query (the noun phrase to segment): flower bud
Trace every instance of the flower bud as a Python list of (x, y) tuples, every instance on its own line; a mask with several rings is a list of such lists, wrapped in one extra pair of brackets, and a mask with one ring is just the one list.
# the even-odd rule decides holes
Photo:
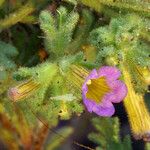
[(123, 73), (124, 79), (128, 89), (128, 93), (124, 101), (124, 105), (126, 109), (128, 115), (129, 121), (133, 135), (135, 138), (136, 139), (143, 139), (145, 141), (150, 141), (150, 116), (147, 108), (144, 101), (143, 95), (136, 93), (134, 89), (132, 84), (131, 77), (126, 67), (124, 65), (123, 69)]
[(8, 95), (14, 102), (25, 98), (31, 95), (34, 91), (38, 89), (40, 84), (39, 84), (35, 82), (31, 79), (27, 81), (20, 84), (15, 87), (10, 88), (8, 92)]

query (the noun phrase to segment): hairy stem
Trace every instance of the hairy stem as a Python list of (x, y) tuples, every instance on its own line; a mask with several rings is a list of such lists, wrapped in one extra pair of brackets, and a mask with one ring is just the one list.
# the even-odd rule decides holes
[(35, 9), (32, 3), (30, 2), (28, 2), (18, 10), (11, 14), (7, 17), (1, 20), (0, 21), (0, 30), (6, 29), (7, 28), (19, 22), (34, 11)]

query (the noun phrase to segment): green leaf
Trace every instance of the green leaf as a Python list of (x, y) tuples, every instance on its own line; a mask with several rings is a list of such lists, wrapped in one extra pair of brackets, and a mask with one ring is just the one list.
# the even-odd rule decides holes
[(102, 149), (111, 150), (117, 150), (115, 149), (124, 150), (131, 150), (131, 142), (129, 137), (125, 137), (123, 141), (122, 142), (119, 136), (119, 123), (118, 118), (104, 118), (100, 117), (102, 118), (94, 118), (92, 121), (94, 128), (95, 126), (96, 132), (90, 133), (88, 138), (99, 145), (97, 148), (98, 150)]
[(41, 25), (41, 29), (44, 31), (45, 35), (45, 46), (48, 51), (54, 53), (54, 56), (60, 56), (64, 55), (65, 50), (68, 45), (71, 41), (72, 39), (72, 35), (79, 18), (79, 17), (78, 13), (71, 11), (73, 12), (68, 13), (67, 9), (63, 7), (60, 7), (57, 11), (57, 17), (55, 17), (50, 13), (47, 11), (45, 11), (41, 12), (39, 20), (40, 20)]
[(51, 135), (51, 136), (49, 140), (48, 141), (48, 145), (46, 146), (46, 150), (56, 150), (57, 147), (57, 149), (61, 147), (61, 145), (70, 135), (73, 131), (74, 130), (70, 127), (64, 127), (56, 131), (58, 133)]
[(16, 48), (10, 44), (8, 44), (4, 42), (0, 41), (0, 66), (5, 69), (12, 69), (16, 67), (16, 65), (14, 61), (13, 60), (18, 54), (18, 52)]

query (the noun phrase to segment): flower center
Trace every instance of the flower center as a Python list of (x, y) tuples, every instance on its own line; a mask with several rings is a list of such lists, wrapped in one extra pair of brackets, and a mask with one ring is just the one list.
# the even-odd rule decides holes
[(88, 80), (86, 84), (87, 84), (88, 90), (87, 94), (86, 92), (86, 97), (91, 100), (95, 101), (96, 103), (100, 103), (104, 95), (111, 91), (111, 90), (106, 81), (106, 79), (103, 75), (102, 77), (100, 77), (96, 79), (92, 79)]

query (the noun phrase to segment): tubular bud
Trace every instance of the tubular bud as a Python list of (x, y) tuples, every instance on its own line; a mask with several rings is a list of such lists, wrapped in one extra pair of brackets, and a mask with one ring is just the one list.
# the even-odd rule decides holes
[(13, 100), (13, 102), (23, 99), (29, 96), (36, 90), (39, 88), (40, 84), (39, 84), (33, 81), (35, 80), (31, 79), (29, 80), (25, 81), (27, 82), (20, 83), (22, 84), (15, 86), (17, 87), (13, 87), (9, 89), (8, 94), (9, 98)]
[(123, 66), (123, 73), (124, 79), (128, 89), (128, 93), (124, 101), (123, 101), (128, 115), (129, 121), (133, 135), (135, 138), (136, 139), (143, 139), (145, 141), (150, 141), (150, 116), (147, 108), (144, 101), (143, 95), (141, 94), (136, 93), (133, 87), (131, 77), (126, 66)]

